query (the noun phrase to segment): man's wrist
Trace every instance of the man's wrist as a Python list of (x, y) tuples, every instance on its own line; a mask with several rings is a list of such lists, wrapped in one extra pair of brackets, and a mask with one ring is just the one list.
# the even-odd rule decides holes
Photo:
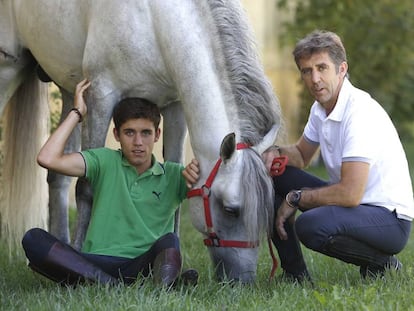
[(74, 112), (78, 115), (79, 121), (77, 122), (81, 123), (83, 120), (83, 116), (79, 109), (77, 108), (73, 108), (69, 111), (72, 112), (72, 111)]

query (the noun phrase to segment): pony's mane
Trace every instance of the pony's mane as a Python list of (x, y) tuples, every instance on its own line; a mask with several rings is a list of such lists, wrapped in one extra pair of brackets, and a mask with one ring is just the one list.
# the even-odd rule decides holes
[(252, 239), (258, 239), (257, 233), (267, 233), (271, 232), (273, 221), (274, 207), (273, 209), (274, 199), (273, 183), (261, 159), (253, 149), (244, 149), (241, 155), (246, 158), (244, 162), (245, 164), (241, 178), (243, 180), (248, 180), (249, 182), (241, 183), (244, 204), (250, 208), (243, 210), (244, 223), (246, 224), (248, 236)]
[(271, 128), (275, 124), (281, 125), (281, 112), (279, 103), (273, 91), (271, 84), (266, 78), (253, 41), (250, 28), (245, 16), (246, 16), (238, 1), (209, 0), (209, 4), (217, 29), (220, 43), (224, 56), (228, 77), (237, 107), (241, 136), (239, 140), (255, 146)]
[[(222, 50), (227, 74), (237, 111), (240, 133), (239, 141), (254, 145), (258, 144), (274, 124), (282, 126), (281, 109), (272, 87), (265, 75), (261, 62), (260, 62), (246, 15), (239, 1), (208, 0), (208, 2), (217, 31), (219, 44)], [(268, 232), (273, 219), (273, 208), (274, 194), (272, 180), (269, 175), (260, 156), (252, 149), (245, 149), (241, 155), (245, 158), (242, 179), (250, 181), (242, 184), (243, 201), (249, 208), (244, 210), (244, 222), (247, 226), (248, 235), (256, 240), (258, 229), (262, 232)]]

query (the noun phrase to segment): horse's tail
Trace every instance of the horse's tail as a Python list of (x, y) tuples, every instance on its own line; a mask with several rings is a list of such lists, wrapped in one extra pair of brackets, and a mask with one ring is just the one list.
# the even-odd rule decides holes
[(31, 73), (17, 90), (7, 105), (3, 121), (5, 126), (3, 171), (1, 177), (2, 181), (0, 205), (1, 225), (1, 237), (8, 242), (10, 254), (17, 249), (26, 230), (33, 227), (47, 228), (48, 203), (47, 171), (36, 164), (36, 156), (47, 136), (48, 132), (49, 114), (47, 84), (40, 82), (35, 74)]

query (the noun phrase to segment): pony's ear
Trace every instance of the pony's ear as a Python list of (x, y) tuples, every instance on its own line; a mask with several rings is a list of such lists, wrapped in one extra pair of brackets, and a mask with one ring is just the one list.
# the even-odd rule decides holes
[(224, 162), (229, 159), (230, 159), (232, 155), (236, 149), (236, 146), (235, 133), (231, 133), (227, 135), (226, 135), (223, 140), (221, 144), (220, 151), (220, 156)]
[(257, 145), (252, 148), (259, 154), (261, 154), (271, 146), (273, 145), (276, 139), (279, 129), (280, 126), (276, 124), (274, 124), (270, 130), (264, 137), (262, 141)]

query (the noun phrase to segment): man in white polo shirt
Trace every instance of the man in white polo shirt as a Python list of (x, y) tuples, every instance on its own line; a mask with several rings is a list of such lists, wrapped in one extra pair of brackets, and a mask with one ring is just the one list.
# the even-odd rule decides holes
[[(345, 49), (339, 37), (335, 33), (324, 31), (315, 31), (298, 42), (293, 53), (303, 81), (315, 100), (302, 136), (295, 145), (270, 148), (263, 156), (269, 169), (283, 172), (277, 163), (272, 164), (274, 157), (288, 156), (289, 161), (285, 171), (274, 179), (276, 193), (280, 199), (277, 205), (276, 230), (273, 240), (278, 249), (285, 276), (296, 281), (310, 278), (300, 250), (298, 239), (310, 249), (358, 266), (362, 277), (383, 276), (387, 269), (400, 270), (402, 264), (394, 255), (400, 252), (405, 246), (409, 237), (414, 211), (413, 191), (406, 156), (394, 125), (384, 109), (367, 93), (353, 86), (348, 79), (348, 67)], [(301, 170), (308, 165), (319, 148), (330, 179), (328, 183)], [(295, 213), (298, 209), (304, 212), (294, 220)]]

